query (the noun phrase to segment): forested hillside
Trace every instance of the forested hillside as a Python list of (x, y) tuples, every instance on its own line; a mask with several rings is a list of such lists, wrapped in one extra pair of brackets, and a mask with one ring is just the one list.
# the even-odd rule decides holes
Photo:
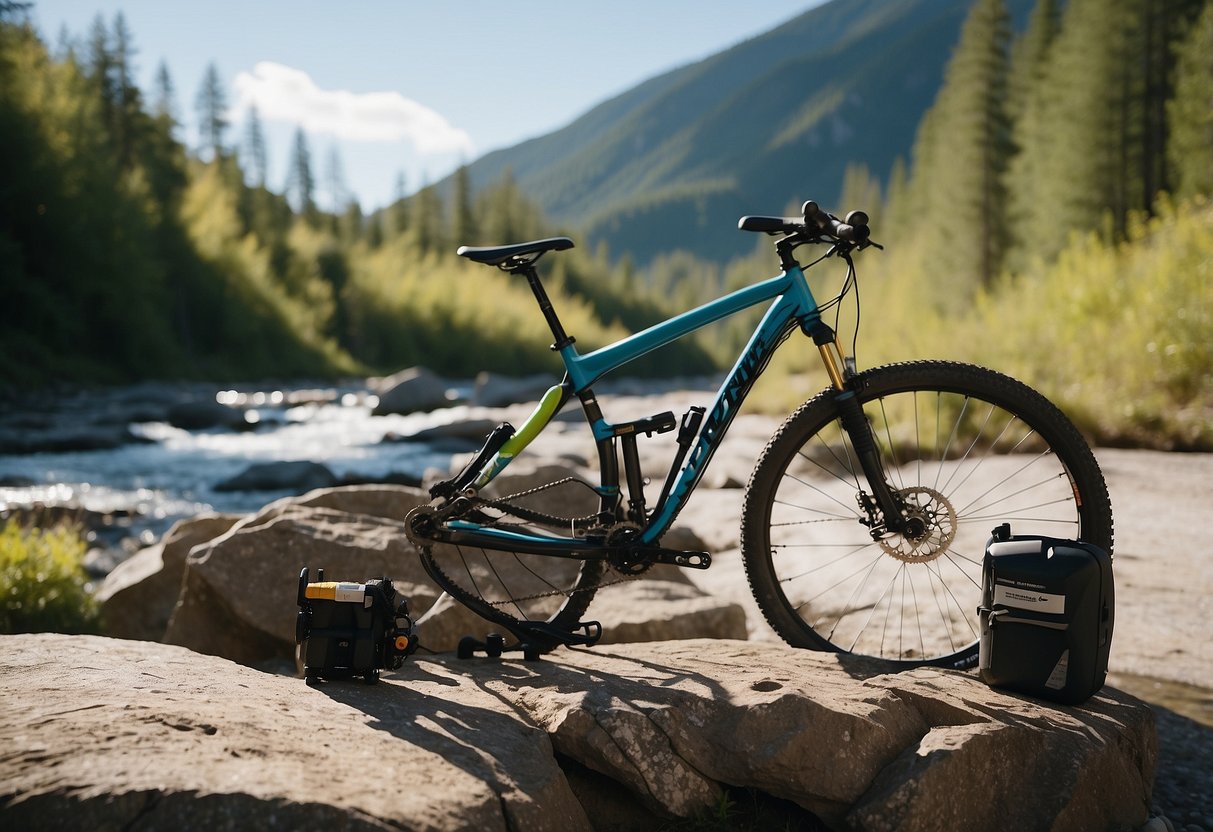
[[(777, 269), (769, 242), (734, 230), (739, 213), (781, 210), (809, 196), (836, 210), (865, 208), (884, 251), (865, 250), (858, 261), (863, 299), (860, 364), (935, 355), (979, 361), (1020, 375), (1058, 401), (1102, 441), (1213, 449), (1213, 20), (1210, 0), (1036, 0), (833, 2), (720, 56), (658, 78), (592, 111), (563, 131), (480, 161), (368, 218), (351, 201), (343, 211), (320, 210), (307, 136), (298, 132), (286, 194), (266, 188), (264, 145), (255, 113), (244, 136), (232, 136), (216, 72), (208, 72), (195, 99), (204, 129), (202, 146), (182, 140), (176, 86), (162, 68), (154, 90), (142, 91), (130, 80), (134, 38), (120, 15), (50, 49), (23, 19), (22, 3), (0, 4), (0, 383), (117, 382), (149, 378), (252, 379), (384, 372), (423, 363), (443, 373), (560, 371), (526, 285), (453, 256), (455, 246), (569, 233), (579, 248), (543, 261), (550, 292), (579, 345), (592, 347)], [(723, 367), (747, 334), (744, 316), (635, 369), (674, 375)], [(780, 409), (820, 388), (815, 351), (792, 344), (780, 354), (756, 401)], [(591, 242), (606, 227), (646, 234), (647, 261)], [(815, 291), (826, 300), (843, 275), (829, 263), (813, 273)], [(847, 341), (855, 315), (848, 298), (839, 328)], [(747, 132), (754, 123), (772, 127), (760, 141)], [(875, 102), (880, 118), (860, 119)]]
[[(839, 208), (868, 207), (885, 252), (865, 251), (860, 266), (865, 302), (859, 353), (862, 364), (924, 356), (970, 359), (1010, 372), (1041, 388), (1103, 441), (1213, 449), (1213, 130), (1213, 3), (1194, 1), (1159, 4), (1136, 0), (1038, 0), (1024, 34), (1015, 38), (1002, 0), (975, 0), (934, 102), (918, 128), (908, 168), (897, 168), (887, 184), (861, 166), (851, 167)], [(814, 358), (782, 355), (787, 373), (813, 368)]]
[[(898, 158), (907, 155), (920, 119), (933, 100), (971, 0), (850, 0), (824, 4), (769, 32), (702, 61), (657, 77), (595, 108), (561, 130), (477, 160), (469, 168), (474, 185), (494, 181), (506, 171), (558, 221), (581, 228), (591, 241), (606, 243), (612, 253), (643, 263), (680, 246), (719, 263), (747, 252), (751, 241), (727, 232), (745, 213), (776, 213), (809, 197), (830, 205), (838, 196), (848, 162), (862, 163), (880, 180), (887, 180)], [(1021, 27), (1033, 0), (1008, 0), (1007, 5)]]
[[(200, 147), (182, 143), (176, 88), (162, 65), (155, 90), (145, 93), (131, 80), (135, 41), (121, 14), (112, 20), (98, 18), (88, 34), (68, 40), (53, 55), (25, 19), (26, 4), (0, 3), (0, 383), (45, 384), (61, 381), (116, 382), (147, 378), (204, 377), (219, 380), (383, 372), (421, 363), (455, 375), (490, 369), (520, 373), (559, 368), (526, 284), (455, 258), (455, 246), (476, 236), (513, 240), (541, 236), (553, 230), (507, 177), (472, 194), (464, 177), (446, 205), (431, 188), (370, 221), (352, 203), (338, 215), (317, 208), (315, 172), (305, 134), (297, 133), (288, 195), (266, 188), (264, 139), (255, 116), (246, 136), (233, 136), (225, 119), (227, 103), (212, 66), (196, 96), (204, 141)], [(624, 292), (626, 273), (581, 248), (560, 257), (550, 288), (570, 330), (588, 347), (665, 316), (653, 292)], [(680, 344), (659, 372), (703, 372), (714, 366), (703, 348)]]

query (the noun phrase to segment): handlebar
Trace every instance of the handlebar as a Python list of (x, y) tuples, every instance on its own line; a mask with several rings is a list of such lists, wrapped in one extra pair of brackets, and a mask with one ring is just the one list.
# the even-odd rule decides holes
[(862, 211), (850, 211), (844, 221), (822, 210), (816, 202), (810, 200), (804, 203), (800, 217), (743, 216), (738, 223), (739, 230), (776, 234), (805, 235), (805, 242), (837, 241), (858, 245), (866, 244), (870, 235), (868, 215)]

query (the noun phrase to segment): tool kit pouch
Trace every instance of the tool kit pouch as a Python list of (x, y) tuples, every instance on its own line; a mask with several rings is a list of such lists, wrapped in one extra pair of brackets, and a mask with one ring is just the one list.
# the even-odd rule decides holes
[(986, 548), (983, 567), (983, 602), (978, 611), (980, 619), (979, 672), (981, 679), (991, 686), (1071, 705), (1082, 703), (1104, 685), (1114, 622), (1114, 589), (1110, 555), (1095, 544), (1040, 536), (1012, 536), (1008, 523), (996, 528)]
[(308, 582), (308, 570), (305, 566), (299, 578), (296, 639), (305, 677), (310, 683), (318, 678), (337, 679), (361, 676), (368, 685), (377, 681), (380, 669), (398, 669), (418, 645), (406, 599), (399, 597), (389, 578), (374, 579), (361, 583), (324, 581), (323, 570), (319, 570), (317, 582)]

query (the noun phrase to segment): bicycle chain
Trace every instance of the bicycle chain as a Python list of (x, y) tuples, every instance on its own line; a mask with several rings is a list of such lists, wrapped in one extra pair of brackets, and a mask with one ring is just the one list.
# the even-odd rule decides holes
[(552, 488), (569, 483), (581, 484), (593, 491), (591, 486), (573, 477), (567, 478), (493, 500), (476, 497), (470, 498), (473, 506), (485, 505), (523, 519), (557, 528), (569, 527), (574, 529), (578, 523), (586, 524), (597, 521), (599, 514), (595, 514), (574, 518), (568, 518), (551, 515), (532, 509), (511, 505), (509, 501), (533, 495)]

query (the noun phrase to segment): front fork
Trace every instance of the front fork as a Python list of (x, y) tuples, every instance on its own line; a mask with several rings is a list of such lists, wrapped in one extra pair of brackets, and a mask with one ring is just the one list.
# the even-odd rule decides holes
[(903, 502), (890, 486), (886, 476), (870, 423), (864, 414), (856, 393), (854, 379), (854, 366), (845, 358), (835, 332), (819, 318), (808, 332), (819, 351), (835, 392), (835, 401), (843, 428), (850, 440), (858, 462), (871, 491), (870, 495), (861, 492), (859, 496), (860, 505), (868, 516), (869, 531), (875, 540), (892, 533), (905, 533), (907, 523)]

